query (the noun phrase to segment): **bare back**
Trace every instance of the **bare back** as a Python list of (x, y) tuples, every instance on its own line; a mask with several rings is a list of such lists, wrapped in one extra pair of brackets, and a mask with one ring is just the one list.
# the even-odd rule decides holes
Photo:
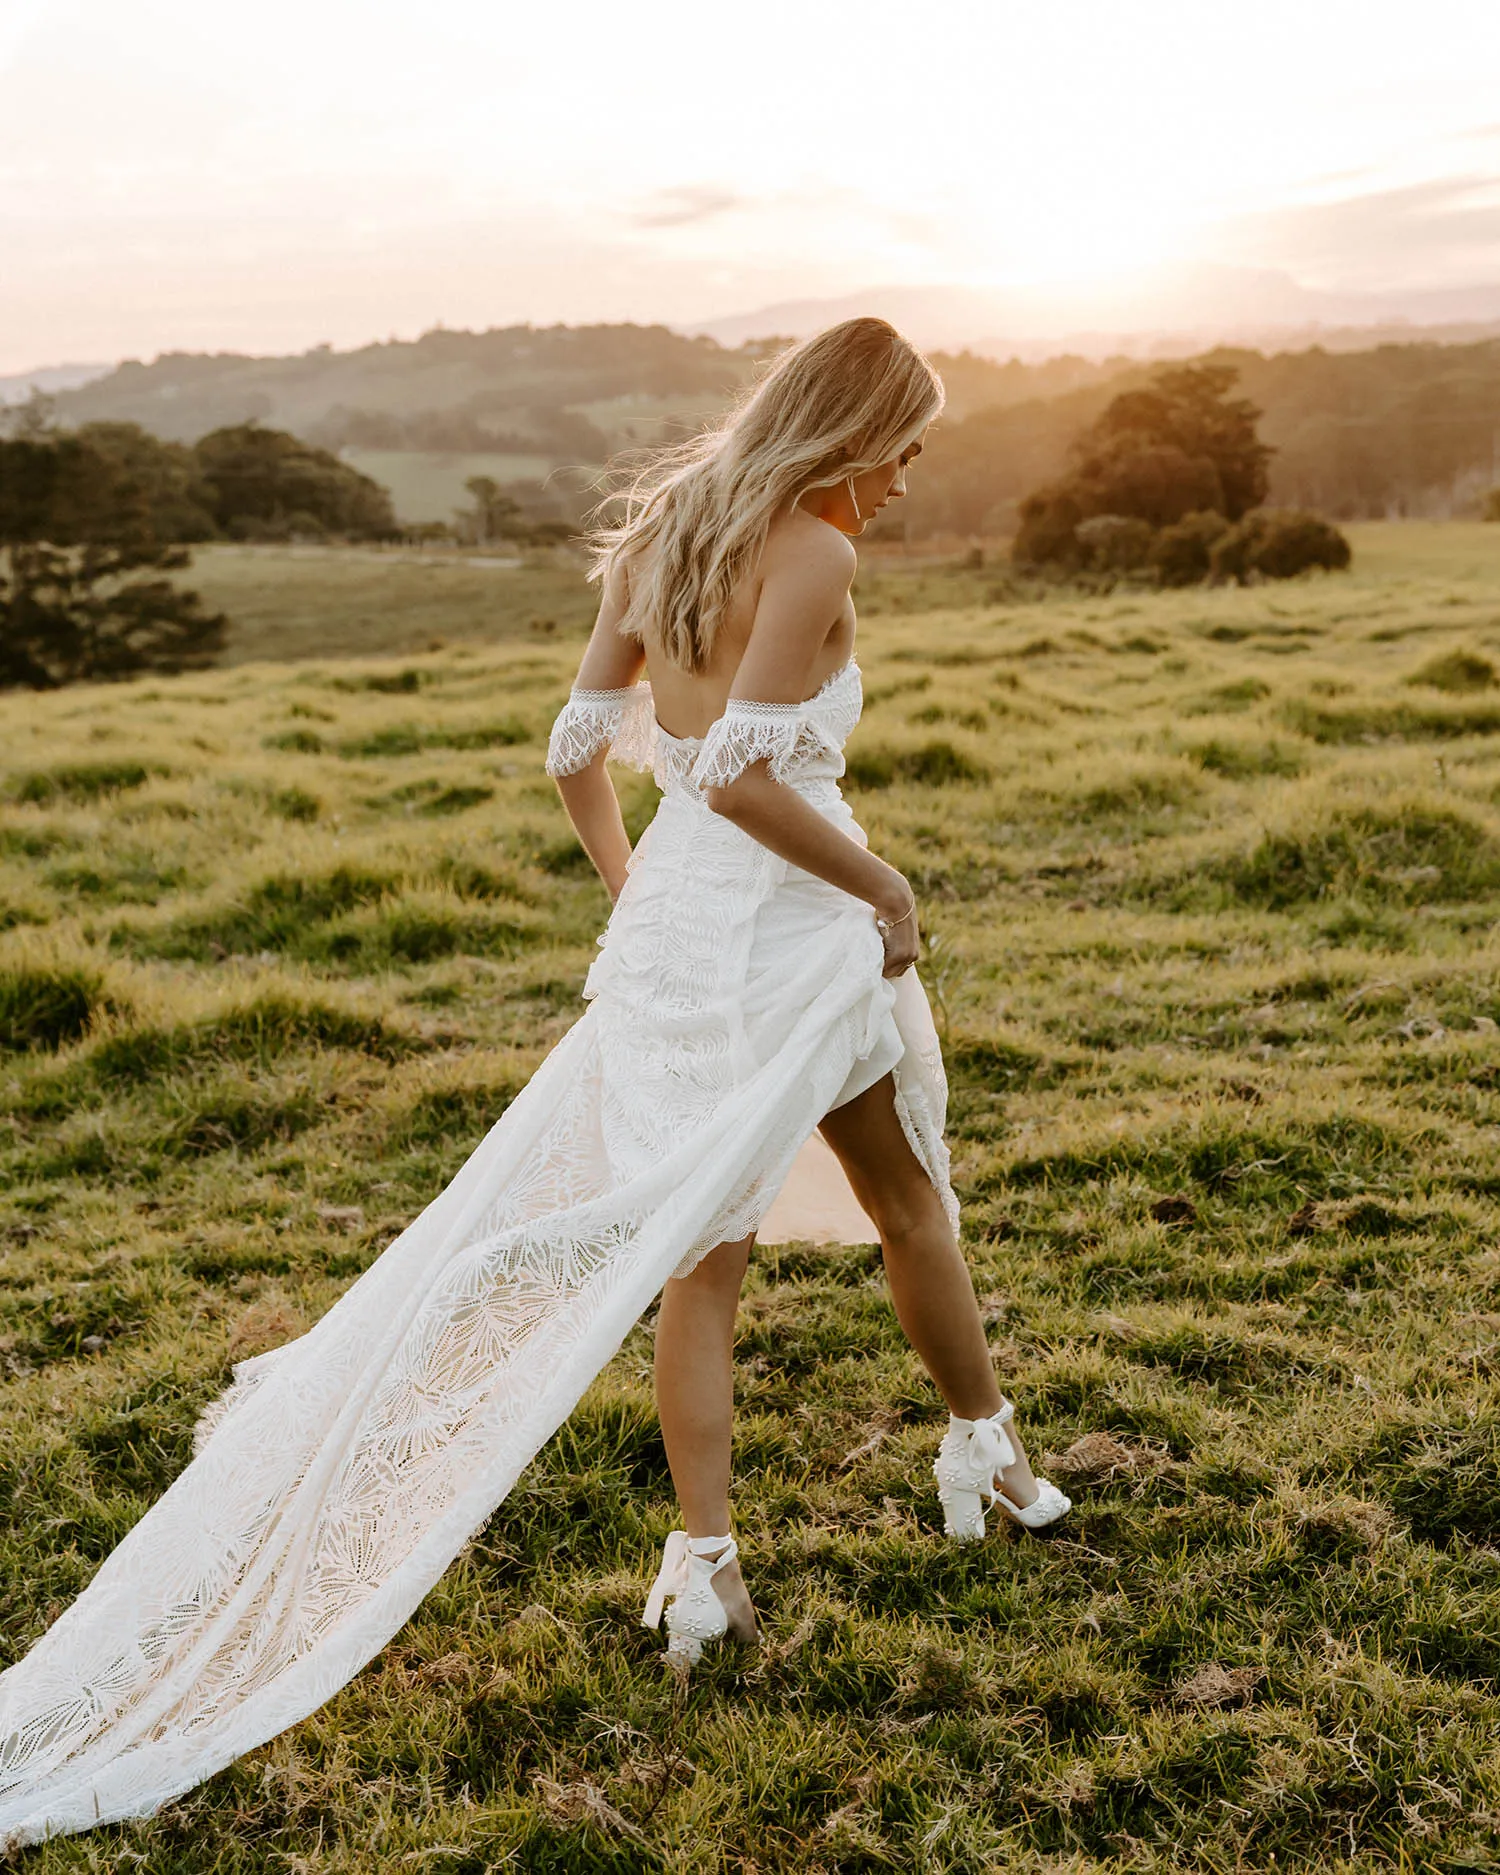
[(797, 588), (804, 596), (803, 613), (786, 645), (785, 668), (774, 669), (779, 690), (792, 675), (798, 679), (796, 693), (784, 701), (811, 695), (853, 655), (857, 619), (849, 589), (855, 562), (852, 546), (831, 524), (795, 507), (774, 522), (757, 565), (746, 578), (716, 636), (709, 663), (701, 672), (687, 672), (669, 661), (659, 645), (647, 637), (643, 645), (657, 721), (671, 736), (700, 738), (724, 710), (757, 624), (757, 675), (763, 677), (780, 649), (770, 614), (781, 588)]

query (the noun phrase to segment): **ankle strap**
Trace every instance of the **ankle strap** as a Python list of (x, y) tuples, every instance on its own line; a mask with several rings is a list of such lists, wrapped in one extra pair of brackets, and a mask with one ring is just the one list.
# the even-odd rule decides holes
[(976, 1426), (987, 1425), (1002, 1427), (1013, 1419), (1015, 1411), (1014, 1403), (1002, 1395), (1000, 1408), (993, 1415), (978, 1419), (966, 1419), (954, 1414), (950, 1414), (950, 1428), (968, 1433)]
[(708, 1579), (737, 1558), (737, 1543), (731, 1534), (723, 1537), (690, 1538), (685, 1531), (675, 1530), (667, 1536), (660, 1568), (650, 1591), (642, 1619), (644, 1627), (656, 1628), (659, 1624), (667, 1595), (678, 1597), (688, 1590), (692, 1562), (708, 1562)]

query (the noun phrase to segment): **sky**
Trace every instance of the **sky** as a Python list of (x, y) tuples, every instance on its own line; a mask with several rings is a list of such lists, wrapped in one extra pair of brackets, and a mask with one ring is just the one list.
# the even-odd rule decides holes
[(687, 324), (784, 300), (896, 284), (1010, 285), (1098, 279), (1151, 262), (1203, 258), (1286, 269), (1307, 286), (1362, 291), (1500, 283), (1500, 0), (794, 0), (690, 0), (449, 1), (439, 9), (390, 0), (259, 0), (255, 8), (153, 0), (0, 0), (0, 372), (185, 349), (279, 352), (416, 335), (427, 328), (631, 319)]

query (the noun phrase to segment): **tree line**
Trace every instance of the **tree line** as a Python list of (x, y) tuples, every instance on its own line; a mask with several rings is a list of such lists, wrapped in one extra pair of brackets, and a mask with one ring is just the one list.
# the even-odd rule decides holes
[[(247, 423), (214, 430), (190, 445), (164, 440), (131, 422), (90, 422), (66, 434), (71, 446), (98, 460), (100, 488), (128, 483), (136, 491), (153, 532), (163, 540), (188, 544), (210, 540), (275, 541), (331, 535), (354, 540), (376, 540), (393, 536), (398, 528), (387, 490), (331, 453), (286, 432)], [(65, 437), (60, 432), (49, 440), (61, 447)]]
[(79, 680), (116, 678), (144, 669), (178, 670), (203, 666), (222, 649), (228, 622), (170, 577), (188, 568), (191, 544), (213, 539), (264, 540), (322, 533), (367, 540), (388, 537), (396, 528), (387, 491), (327, 453), (284, 433), (244, 425), (214, 431), (192, 446), (162, 441), (132, 423), (98, 422), (70, 432), (51, 427), (44, 408), (32, 405), (10, 419), (10, 434), (0, 435), (0, 685), (48, 688)]
[[(597, 467), (610, 452), (671, 434), (723, 405), (779, 341), (729, 348), (660, 327), (622, 325), (429, 332), (418, 340), (279, 358), (169, 354), (150, 364), (132, 363), (58, 400), (59, 415), (72, 426), (125, 420), (179, 443), (251, 420), (322, 446), (531, 454), (554, 464)], [(1460, 344), (1383, 343), (1362, 351), (1313, 348), (1269, 355), (1246, 348), (1219, 348), (1182, 363), (1236, 369), (1242, 391), (1262, 412), (1261, 435), (1274, 450), (1267, 500), (1274, 505), (1312, 508), (1339, 519), (1480, 512), (1488, 489), (1500, 484), (1500, 339)], [(1023, 497), (1064, 471), (1072, 439), (1122, 393), (1149, 384), (1158, 366), (1121, 357), (1102, 360), (1063, 355), (1037, 364), (960, 353), (935, 355), (951, 396), (904, 511), (910, 538), (1009, 535)]]
[[(1261, 411), (1259, 435), (1272, 450), (1266, 499), (1275, 506), (1313, 509), (1339, 520), (1481, 514), (1491, 489), (1500, 486), (1500, 340), (1464, 345), (1384, 345), (1366, 352), (1309, 351), (1268, 357), (1250, 349), (1220, 348), (1185, 362), (1184, 368), (1234, 371), (1241, 392)], [(937, 427), (900, 518), (910, 538), (1007, 536), (1015, 532), (1023, 499), (1067, 472), (1073, 440), (1097, 420), (1116, 398), (1151, 384), (1162, 367), (1121, 363), (1118, 370), (1055, 395), (1023, 396), (958, 413)]]

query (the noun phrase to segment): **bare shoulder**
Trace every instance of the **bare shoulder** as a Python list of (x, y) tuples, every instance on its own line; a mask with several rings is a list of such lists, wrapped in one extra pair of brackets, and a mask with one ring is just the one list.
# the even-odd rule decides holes
[(857, 563), (852, 544), (831, 525), (795, 509), (772, 524), (760, 565), (759, 589), (752, 630), (734, 679), (733, 695), (773, 702), (797, 703), (810, 692), (820, 652), (847, 611), (849, 590)]
[(793, 584), (809, 592), (840, 595), (847, 592), (857, 568), (857, 555), (852, 541), (833, 526), (796, 507), (774, 520), (768, 534), (761, 564), (762, 583)]

